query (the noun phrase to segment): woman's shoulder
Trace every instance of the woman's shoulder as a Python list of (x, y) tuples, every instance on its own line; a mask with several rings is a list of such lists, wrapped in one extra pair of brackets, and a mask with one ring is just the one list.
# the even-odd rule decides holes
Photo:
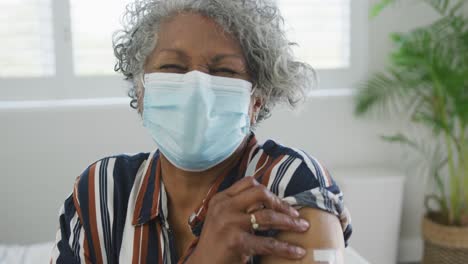
[(339, 217), (343, 230), (344, 239), (347, 243), (352, 231), (350, 215), (344, 204), (344, 197), (337, 183), (335, 182), (327, 168), (317, 159), (301, 149), (284, 146), (272, 140), (267, 140), (264, 144), (257, 149), (250, 165), (256, 168), (264, 168), (260, 176), (260, 180), (269, 190), (277, 195), (291, 205), (299, 208), (306, 207), (319, 209), (333, 214)]
[(88, 201), (89, 197), (94, 196), (104, 191), (108, 193), (114, 190), (119, 190), (119, 194), (128, 195), (138, 177), (142, 175), (148, 161), (152, 157), (154, 157), (154, 152), (141, 152), (139, 153), (126, 153), (107, 156), (96, 161), (87, 166), (81, 174), (76, 179), (73, 193), (77, 200), (82, 201)]
[(250, 169), (255, 168), (263, 168), (262, 177), (266, 177), (261, 181), (266, 185), (276, 194), (281, 197), (285, 197), (299, 193), (303, 191), (318, 188), (329, 188), (336, 184), (333, 180), (327, 168), (316, 158), (300, 148), (289, 147), (270, 139), (256, 149), (251, 158), (251, 164), (249, 164)]

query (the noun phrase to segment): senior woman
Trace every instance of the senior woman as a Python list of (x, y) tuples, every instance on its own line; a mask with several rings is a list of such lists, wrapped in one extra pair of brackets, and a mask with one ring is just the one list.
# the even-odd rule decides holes
[(61, 210), (57, 235), (51, 262), (70, 263), (343, 263), (342, 252), (351, 233), (350, 218), (343, 204), (343, 195), (327, 171), (317, 160), (300, 150), (283, 146), (271, 140), (258, 144), (252, 129), (267, 117), (276, 103), (285, 102), (294, 105), (304, 97), (313, 84), (314, 73), (310, 66), (295, 60), (282, 27), (282, 18), (275, 4), (266, 0), (142, 0), (129, 5), (124, 18), (124, 29), (114, 36), (114, 50), (118, 61), (116, 68), (133, 84), (129, 94), (133, 98), (132, 105), (142, 116), (145, 125), (158, 147), (154, 152), (106, 157), (93, 163), (77, 178), (73, 192), (66, 200)]

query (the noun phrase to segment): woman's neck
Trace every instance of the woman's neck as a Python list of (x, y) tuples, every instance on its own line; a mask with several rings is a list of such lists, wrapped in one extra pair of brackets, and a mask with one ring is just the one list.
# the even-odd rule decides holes
[(241, 144), (231, 156), (219, 164), (207, 170), (198, 172), (186, 171), (178, 168), (168, 161), (164, 155), (160, 155), (161, 159), (161, 165), (162, 179), (172, 208), (178, 208), (178, 210), (187, 211), (185, 210), (193, 211), (202, 201), (212, 185), (218, 177), (234, 167), (247, 146), (248, 137), (246, 137)]

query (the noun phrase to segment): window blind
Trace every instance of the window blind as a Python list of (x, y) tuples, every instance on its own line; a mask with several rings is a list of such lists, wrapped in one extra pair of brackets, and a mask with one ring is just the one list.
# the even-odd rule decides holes
[[(350, 0), (277, 0), (285, 21), (289, 39), (300, 46), (292, 48), (298, 59), (308, 62), (316, 69), (324, 69), (347, 68), (350, 63)], [(113, 31), (119, 28), (119, 19), (128, 0), (101, 0), (97, 1), (85, 0), (71, 0), (72, 30), (75, 73), (79, 75), (90, 75), (111, 74), (115, 60), (113, 56), (111, 45), (111, 38)]]
[(119, 20), (122, 15), (126, 5), (130, 0), (70, 0), (72, 36), (74, 71), (76, 75), (105, 75), (112, 74), (115, 62), (112, 46), (112, 35), (114, 31), (121, 28)]
[(296, 42), (299, 45), (293, 48), (298, 59), (308, 62), (316, 69), (328, 69), (345, 68), (350, 65), (350, 35), (351, 13), (351, 0), (278, 0), (278, 4), (284, 17), (287, 30), (287, 35), (292, 42)]
[(0, 17), (0, 38), (2, 41), (2, 47), (0, 50), (0, 78), (11, 77), (35, 77), (50, 76), (55, 74), (55, 63), (51, 0), (0, 0), (0, 9), (2, 13)]

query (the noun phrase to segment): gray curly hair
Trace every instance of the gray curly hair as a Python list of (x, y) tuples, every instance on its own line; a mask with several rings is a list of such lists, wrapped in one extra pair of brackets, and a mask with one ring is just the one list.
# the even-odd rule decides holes
[(144, 92), (143, 81), (145, 61), (156, 45), (158, 34), (158, 29), (162, 21), (181, 12), (196, 12), (212, 19), (222, 26), (225, 31), (231, 34), (239, 41), (245, 56), (249, 73), (256, 87), (254, 95), (260, 97), (263, 102), (257, 117), (257, 123), (269, 117), (274, 106), (278, 103), (284, 102), (293, 108), (306, 97), (309, 92), (316, 84), (316, 75), (312, 67), (306, 63), (295, 60), (291, 46), (297, 44), (288, 42), (285, 33), (283, 19), (275, 2), (268, 0), (137, 0), (127, 6), (122, 20), (124, 28), (114, 33), (113, 40), (114, 53), (118, 61), (115, 66), (115, 71), (122, 73), (132, 84), (128, 94), (132, 99), (130, 104), (132, 108), (140, 109), (140, 99)]

